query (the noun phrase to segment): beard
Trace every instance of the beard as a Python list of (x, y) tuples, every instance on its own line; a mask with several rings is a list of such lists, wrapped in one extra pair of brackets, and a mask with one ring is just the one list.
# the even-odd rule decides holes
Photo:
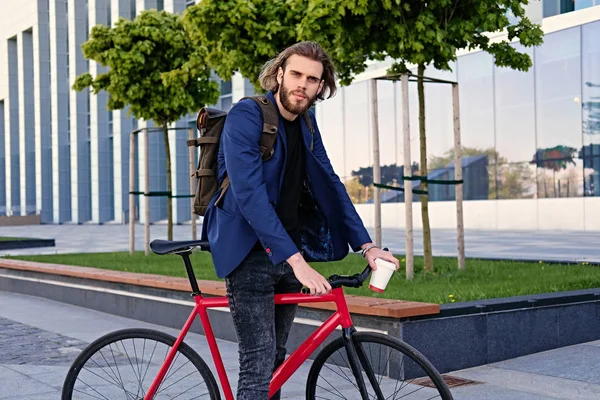
[[(293, 114), (299, 115), (305, 113), (315, 102), (317, 98), (317, 94), (309, 98), (306, 92), (299, 89), (288, 89), (285, 84), (283, 79), (279, 90), (280, 92), (280, 100), (282, 105), (285, 110)], [(293, 95), (296, 93), (300, 94), (306, 97), (300, 101)]]

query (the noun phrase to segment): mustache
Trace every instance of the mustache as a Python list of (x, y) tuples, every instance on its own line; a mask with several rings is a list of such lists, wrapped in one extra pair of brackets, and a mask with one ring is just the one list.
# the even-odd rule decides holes
[(295, 90), (290, 90), (288, 93), (288, 95), (298, 95), (302, 96), (306, 98), (308, 98), (308, 96), (306, 92), (303, 90), (297, 89)]

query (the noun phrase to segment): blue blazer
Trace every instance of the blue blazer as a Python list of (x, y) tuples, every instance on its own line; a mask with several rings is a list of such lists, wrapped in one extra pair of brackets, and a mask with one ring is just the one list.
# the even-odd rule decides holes
[[(309, 113), (315, 131), (313, 137), (303, 118), (299, 117), (305, 146), (306, 167), (305, 192), (300, 210), (301, 250), (296, 246), (285, 230), (275, 211), (285, 170), (287, 141), (281, 115), (273, 156), (267, 161), (263, 161), (260, 155), (259, 146), (263, 123), (261, 109), (252, 99), (246, 99), (234, 105), (227, 115), (220, 142), (218, 156), (218, 182), (222, 182), (226, 173), (230, 180), (230, 185), (218, 207), (214, 203), (221, 190), (215, 193), (205, 213), (202, 229), (202, 240), (208, 240), (216, 272), (219, 278), (224, 278), (240, 264), (259, 240), (269, 255), (273, 264), (277, 265), (299, 251), (307, 261), (329, 261), (342, 259), (348, 254), (349, 246), (355, 251), (371, 240), (346, 191), (345, 187), (335, 173), (324, 148), (314, 115)], [(274, 96), (270, 92), (266, 95), (277, 106)], [(313, 150), (309, 151), (312, 139)]]

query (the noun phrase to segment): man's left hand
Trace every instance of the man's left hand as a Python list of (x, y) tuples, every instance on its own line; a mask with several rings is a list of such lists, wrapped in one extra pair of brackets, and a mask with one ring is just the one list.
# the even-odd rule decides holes
[(391, 252), (383, 250), (375, 247), (370, 249), (366, 252), (365, 257), (369, 264), (372, 270), (376, 270), (377, 268), (374, 260), (378, 258), (394, 263), (396, 267), (396, 272), (399, 268), (399, 260), (393, 256)]

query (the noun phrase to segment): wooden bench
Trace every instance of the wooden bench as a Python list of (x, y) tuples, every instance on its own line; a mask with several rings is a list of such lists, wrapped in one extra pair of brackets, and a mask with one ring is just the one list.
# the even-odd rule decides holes
[[(0, 258), (0, 268), (27, 271), (116, 283), (122, 283), (155, 288), (187, 292), (191, 291), (188, 278), (173, 277), (150, 274), (117, 271), (88, 267), (84, 267), (6, 259)], [(438, 314), (440, 309), (439, 304), (417, 302), (350, 295), (346, 295), (349, 311), (356, 314), (396, 318), (401, 318), (434, 314)], [(225, 296), (225, 284), (221, 281), (198, 280), (200, 290), (204, 294), (216, 296)], [(331, 310), (335, 310), (335, 303), (308, 303), (299, 305), (303, 307)]]

